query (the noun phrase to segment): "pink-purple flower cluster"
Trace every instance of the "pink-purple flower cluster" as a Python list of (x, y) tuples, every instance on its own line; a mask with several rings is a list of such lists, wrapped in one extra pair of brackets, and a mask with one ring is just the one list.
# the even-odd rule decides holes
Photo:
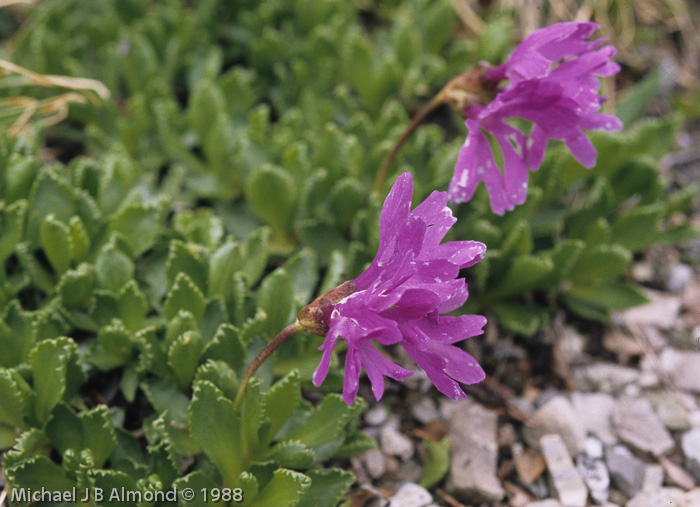
[(447, 206), (446, 192), (434, 192), (411, 212), (413, 182), (410, 173), (404, 173), (398, 178), (384, 204), (380, 220), (380, 242), (376, 257), (366, 271), (353, 281), (343, 285), (343, 296), (318, 299), (327, 301), (306, 313), (317, 311), (327, 331), (322, 347), (323, 357), (313, 377), (314, 384), (319, 387), (328, 373), (332, 351), (338, 339), (342, 338), (347, 344), (343, 398), (349, 404), (353, 402), (358, 392), (361, 369), (366, 369), (375, 397), (380, 400), (384, 391), (384, 376), (400, 381), (413, 373), (390, 361), (375, 345), (399, 345), (427, 375), (437, 388), (452, 399), (466, 397), (458, 383), (470, 384), (483, 380), (484, 372), (475, 359), (454, 344), (481, 333), (487, 319), (478, 315), (448, 316), (442, 315), (463, 305), (469, 295), (464, 279), (458, 278), (460, 269), (471, 266), (484, 257), (485, 247), (482, 243), (471, 241), (440, 242), (456, 220)]
[[(528, 171), (536, 171), (542, 162), (548, 139), (562, 140), (576, 159), (588, 169), (596, 164), (596, 150), (582, 130), (602, 129), (609, 131), (623, 128), (620, 120), (614, 116), (598, 113), (604, 100), (599, 94), (600, 83), (598, 77), (611, 76), (619, 71), (619, 66), (611, 60), (616, 51), (613, 46), (602, 46), (606, 39), (586, 40), (599, 26), (594, 23), (569, 22), (557, 24), (535, 31), (516, 48), (505, 63), (486, 72), (485, 79), (493, 83), (508, 81), (490, 103), (472, 105), (464, 111), (469, 132), (458, 158), (448, 194), (450, 201), (456, 204), (468, 201), (472, 196), (478, 183), (483, 180), (489, 193), (493, 212), (500, 215), (525, 201), (527, 193)], [(493, 136), (503, 155), (503, 171), (497, 165), (487, 134)], [(533, 123), (528, 134), (508, 123), (511, 118), (520, 118)]]

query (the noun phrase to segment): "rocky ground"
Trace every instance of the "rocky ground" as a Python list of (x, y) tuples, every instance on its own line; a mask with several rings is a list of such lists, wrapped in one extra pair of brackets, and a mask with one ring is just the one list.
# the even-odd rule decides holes
[[(494, 324), (483, 336), (471, 340), (470, 349), (479, 359), (491, 354), (498, 366), (481, 385), (469, 386), (469, 399), (455, 402), (440, 396), (425, 378), (416, 374), (365, 413), (364, 430), (379, 441), (379, 447), (351, 460), (358, 481), (351, 498), (352, 507), (501, 506), (528, 507), (586, 506), (591, 505), (645, 507), (700, 505), (700, 241), (694, 241), (681, 250), (665, 247), (653, 248), (635, 262), (628, 276), (648, 288), (649, 304), (616, 314), (609, 325), (598, 326), (557, 315), (549, 332), (529, 340), (501, 334)], [(438, 442), (449, 436), (450, 466), (444, 478), (429, 491), (420, 486), (427, 453), (425, 440)], [(700, 226), (700, 212), (694, 220)], [(368, 390), (364, 399), (372, 399)]]

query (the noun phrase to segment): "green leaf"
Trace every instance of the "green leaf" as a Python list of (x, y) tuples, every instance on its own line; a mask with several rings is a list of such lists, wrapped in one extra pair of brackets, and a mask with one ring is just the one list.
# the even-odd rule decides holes
[(33, 320), (28, 313), (23, 311), (18, 301), (13, 299), (6, 307), (4, 319), (0, 319), (0, 350), (4, 351), (0, 359), (0, 365), (8, 367), (16, 366), (20, 363), (27, 360), (36, 340), (36, 330)]
[(13, 426), (2, 422), (0, 422), (0, 450), (5, 450), (10, 448), (14, 446), (17, 440), (17, 435)]
[(69, 270), (60, 278), (58, 286), (58, 292), (65, 307), (72, 308), (87, 309), (90, 304), (92, 294), (96, 284), (97, 279), (95, 270), (93, 266), (86, 263), (81, 263), (76, 270)]
[(334, 251), (348, 251), (348, 243), (344, 236), (331, 224), (321, 223), (315, 220), (306, 220), (298, 225), (298, 229), (299, 235), (303, 244), (315, 252), (319, 260), (323, 264), (328, 263), (331, 255)]
[(551, 261), (553, 266), (552, 272), (536, 283), (538, 287), (549, 291), (553, 291), (563, 282), (575, 265), (584, 249), (586, 244), (583, 241), (573, 240), (565, 240), (559, 243), (551, 250), (546, 253)]
[(200, 208), (195, 210), (184, 210), (176, 214), (173, 223), (174, 229), (186, 238), (189, 242), (201, 244), (210, 249), (216, 248), (224, 234), (223, 220), (210, 209), (206, 208)]
[(219, 485), (215, 481), (200, 471), (194, 471), (181, 478), (176, 480), (173, 484), (173, 488), (176, 488), (180, 492), (187, 488), (196, 492), (192, 501), (188, 501), (184, 499), (180, 493), (179, 504), (184, 506), (199, 507), (218, 506), (223, 507), (227, 504), (223, 501), (213, 502), (210, 493), (209, 498), (205, 498), (201, 491), (213, 492)]
[[(206, 455), (218, 469), (225, 483), (230, 486), (235, 485), (243, 468), (241, 440), (241, 423), (239, 414), (235, 410), (232, 402), (224, 396), (222, 392), (207, 380), (195, 383), (192, 401), (188, 409), (190, 433)], [(273, 503), (267, 505), (282, 505)]]
[(303, 474), (284, 469), (279, 469), (274, 472), (273, 477), (258, 494), (249, 506), (252, 507), (268, 507), (272, 506), (289, 507), (295, 506), (311, 484), (309, 477)]
[(70, 491), (76, 486), (76, 482), (65, 475), (61, 467), (44, 456), (38, 456), (27, 460), (15, 467), (8, 468), (5, 473), (15, 488), (23, 488), (40, 491), (44, 488), (48, 491), (56, 491), (63, 492)]
[(30, 210), (30, 221), (28, 225), (27, 237), (32, 241), (39, 240), (39, 228), (45, 217), (52, 215), (60, 222), (68, 223), (73, 216), (78, 214), (75, 192), (70, 185), (53, 170), (47, 169), (42, 169), (37, 180), (35, 181), (31, 194), (29, 212)]
[(617, 282), (604, 285), (574, 285), (567, 296), (585, 304), (601, 308), (605, 310), (618, 310), (640, 305), (649, 301), (639, 287), (633, 284), (624, 282)]
[(135, 332), (141, 328), (149, 308), (146, 298), (139, 288), (138, 283), (134, 280), (130, 280), (123, 286), (118, 295), (117, 299), (117, 303), (121, 320), (130, 331)]
[(168, 363), (176, 377), (178, 384), (182, 389), (186, 389), (191, 383), (199, 363), (200, 357), (204, 347), (204, 342), (200, 334), (195, 331), (188, 331), (177, 338), (170, 347), (168, 353)]
[(296, 411), (301, 400), (300, 378), (297, 370), (293, 370), (284, 377), (276, 382), (264, 395), (264, 416), (270, 419), (270, 425), (269, 430), (270, 438), (273, 439), (281, 428), (290, 418)]
[(41, 224), (40, 231), (40, 236), (42, 247), (53, 268), (56, 273), (61, 274), (70, 269), (71, 257), (71, 240), (70, 229), (63, 223), (55, 219), (53, 214), (46, 217)]
[(78, 216), (73, 216), (69, 222), (70, 236), (71, 256), (75, 262), (80, 262), (84, 261), (89, 251), (91, 242), (89, 235), (82, 221)]
[(131, 249), (134, 256), (139, 256), (154, 245), (158, 230), (160, 211), (156, 205), (147, 206), (135, 204), (126, 207), (114, 215), (109, 225), (111, 231), (120, 233), (125, 239)]
[(311, 467), (315, 461), (315, 455), (314, 451), (298, 441), (285, 441), (276, 445), (270, 457), (272, 459), (282, 467), (296, 469), (305, 469)]
[(659, 202), (648, 206), (638, 206), (620, 216), (612, 225), (612, 232), (614, 241), (632, 252), (640, 251), (654, 241), (659, 232), (663, 209)]
[(340, 285), (344, 280), (344, 274), (346, 270), (346, 260), (343, 252), (335, 249), (330, 255), (325, 275), (318, 293), (320, 295), (325, 293)]
[(18, 375), (10, 370), (0, 369), (0, 420), (10, 424), (14, 427), (24, 430), (28, 428), (23, 416), (29, 411), (27, 397), (21, 388), (15, 376)]
[(17, 244), (21, 242), (24, 235), (24, 225), (28, 206), (26, 200), (20, 200), (13, 203), (6, 207), (0, 204), (0, 227), (4, 231), (0, 236), (0, 265), (2, 265), (5, 261), (14, 251)]
[(288, 274), (292, 282), (294, 293), (295, 306), (300, 307), (309, 302), (317, 285), (318, 279), (319, 278), (316, 257), (313, 251), (309, 249), (304, 249), (291, 256), (283, 266), (284, 271)]
[(241, 271), (246, 277), (248, 284), (248, 288), (253, 287), (260, 278), (264, 272), (266, 267), (269, 253), (269, 240), (270, 232), (268, 228), (260, 228), (249, 237), (245, 243), (244, 254), (244, 262)]
[(449, 437), (445, 437), (438, 443), (434, 443), (426, 439), (422, 439), (425, 449), (425, 460), (423, 470), (423, 476), (420, 483), (424, 488), (428, 489), (440, 482), (444, 477), (449, 469), (450, 461), (450, 449), (451, 441)]
[(291, 279), (283, 269), (279, 268), (265, 278), (261, 284), (257, 297), (258, 308), (263, 310), (267, 316), (264, 329), (269, 337), (273, 337), (293, 321), (295, 306), (294, 299), (294, 288)]
[(177, 276), (174, 284), (167, 296), (164, 305), (165, 314), (168, 319), (172, 319), (177, 315), (180, 310), (191, 312), (198, 323), (202, 318), (206, 304), (204, 296), (200, 290), (185, 273), (180, 272)]
[(222, 92), (215, 84), (208, 80), (203, 80), (196, 83), (192, 91), (188, 108), (188, 118), (196, 133), (201, 143), (207, 139), (213, 126), (212, 120), (217, 118), (218, 114), (226, 110), (226, 103)]
[(167, 412), (169, 420), (175, 421), (180, 424), (186, 424), (188, 420), (188, 409), (190, 401), (188, 397), (176, 388), (172, 383), (159, 378), (145, 380), (141, 385), (141, 387), (144, 393), (157, 414), (161, 414)]
[(258, 378), (252, 378), (249, 382), (243, 401), (241, 408), (241, 425), (242, 431), (241, 438), (242, 454), (244, 462), (249, 463), (255, 461), (260, 447), (259, 431), (263, 422), (262, 417), (264, 412), (263, 399), (261, 392), (261, 384)]
[(105, 493), (105, 498), (98, 504), (107, 507), (127, 507), (128, 503), (121, 498), (117, 501), (116, 497), (109, 501), (111, 492), (138, 492), (140, 491), (132, 479), (125, 473), (121, 471), (109, 469), (93, 469), (88, 471), (89, 476), (94, 485), (95, 489)]
[(219, 327), (212, 340), (206, 346), (202, 355), (202, 360), (220, 360), (225, 362), (235, 371), (241, 371), (244, 365), (246, 357), (246, 349), (244, 344), (241, 339), (240, 332), (235, 328), (228, 324), (224, 324)]
[(351, 472), (342, 470), (337, 468), (327, 468), (310, 470), (305, 474), (311, 479), (311, 485), (306, 491), (300, 502), (295, 507), (322, 507), (326, 506), (337, 505), (342, 501), (343, 497), (350, 487), (355, 481), (355, 477)]
[(51, 411), (66, 393), (70, 392), (69, 385), (70, 370), (77, 368), (78, 352), (77, 347), (71, 339), (63, 337), (39, 342), (32, 351), (30, 357), (30, 363), (33, 376), (33, 384), (36, 395), (34, 410), (34, 414), (37, 421), (44, 422)]
[(101, 468), (117, 446), (117, 440), (114, 428), (109, 416), (107, 405), (100, 405), (88, 411), (76, 415), (67, 405), (62, 403), (58, 405), (51, 415), (46, 425), (45, 432), (58, 452), (62, 454), (71, 449), (77, 452), (87, 450), (91, 452), (95, 468)]
[(659, 69), (649, 73), (643, 80), (639, 82), (630, 90), (625, 95), (618, 103), (615, 109), (615, 114), (622, 122), (626, 126), (642, 116), (651, 100), (656, 96), (662, 80), (662, 73)]
[(208, 280), (209, 296), (219, 295), (226, 296), (227, 292), (227, 286), (231, 284), (231, 279), (234, 273), (243, 268), (243, 248), (232, 241), (227, 241), (212, 254), (209, 263)]
[(342, 397), (336, 394), (327, 395), (311, 415), (302, 426), (285, 436), (285, 440), (297, 440), (310, 447), (316, 447), (330, 442), (341, 436), (345, 424), (352, 413), (352, 409), (343, 401)]
[(207, 279), (208, 275), (207, 271), (206, 264), (203, 258), (203, 250), (199, 245), (193, 244), (187, 244), (177, 240), (173, 240), (170, 244), (168, 257), (166, 263), (166, 274), (169, 284), (173, 285), (177, 277), (181, 273), (185, 273), (196, 285), (203, 295), (207, 293)]
[(271, 226), (280, 239), (289, 238), (295, 213), (297, 194), (293, 180), (285, 171), (273, 166), (265, 166), (252, 172), (246, 183), (246, 196), (252, 208), (263, 220)]
[(554, 268), (554, 264), (550, 258), (543, 256), (536, 256), (526, 255), (516, 257), (513, 263), (497, 286), (493, 288), (491, 294), (499, 296), (517, 294), (534, 289), (537, 283), (550, 274)]
[(345, 231), (350, 225), (357, 212), (364, 207), (367, 193), (366, 189), (357, 179), (349, 178), (344, 178), (337, 182), (333, 187), (329, 196), (329, 207), (338, 228)]
[(226, 362), (219, 360), (209, 359), (197, 369), (195, 376), (194, 383), (205, 380), (210, 382), (215, 386), (230, 400), (235, 400), (239, 386), (239, 381), (236, 373)]
[(133, 360), (136, 350), (134, 337), (123, 325), (120, 321), (116, 320), (110, 325), (101, 327), (98, 333), (97, 340), (87, 357), (87, 361), (104, 371), (107, 371), (127, 364)]
[(576, 282), (587, 282), (600, 283), (614, 280), (624, 273), (632, 259), (632, 254), (626, 249), (621, 246), (605, 244), (593, 248), (588, 252), (584, 252), (570, 273), (569, 278)]
[(115, 247), (114, 243), (108, 243), (100, 252), (95, 262), (95, 266), (98, 282), (101, 287), (116, 293), (130, 280), (134, 277), (134, 265), (130, 258)]
[(524, 336), (531, 336), (537, 331), (544, 326), (548, 319), (548, 313), (546, 309), (535, 305), (528, 305), (517, 303), (502, 302), (493, 305), (493, 310), (497, 318), (500, 325), (509, 330)]

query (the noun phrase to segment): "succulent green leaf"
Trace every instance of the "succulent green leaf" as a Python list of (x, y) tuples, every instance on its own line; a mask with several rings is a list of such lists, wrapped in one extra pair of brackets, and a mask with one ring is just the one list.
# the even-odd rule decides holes
[(296, 507), (321, 507), (327, 505), (337, 505), (342, 501), (343, 497), (350, 487), (355, 481), (355, 477), (351, 472), (335, 468), (325, 468), (310, 470), (305, 474), (311, 479), (311, 484)]
[(273, 505), (283, 507), (293, 507), (298, 504), (300, 499), (311, 484), (311, 479), (307, 476), (303, 474), (285, 469), (279, 469), (274, 472), (273, 477), (259, 492), (249, 507), (268, 507)]
[(166, 263), (166, 274), (169, 284), (173, 285), (179, 274), (184, 273), (192, 280), (203, 294), (207, 294), (207, 279), (208, 275), (205, 262), (203, 249), (198, 245), (192, 243), (188, 244), (174, 239), (170, 244), (168, 257)]
[(88, 361), (93, 364), (98, 368), (105, 371), (128, 364), (134, 358), (135, 346), (135, 341), (133, 336), (123, 325), (121, 321), (115, 320), (112, 324), (101, 328), (98, 333), (97, 341), (88, 356)]
[(612, 232), (614, 241), (630, 251), (635, 252), (639, 251), (653, 242), (658, 234), (662, 217), (663, 209), (659, 202), (651, 205), (637, 207), (620, 216), (612, 225)]
[(313, 251), (309, 249), (303, 249), (291, 256), (283, 266), (284, 271), (288, 274), (292, 282), (294, 293), (294, 299), (296, 307), (301, 307), (309, 302), (317, 285), (319, 274), (315, 255)]
[(60, 221), (56, 219), (54, 215), (48, 215), (41, 224), (40, 231), (40, 236), (42, 247), (53, 268), (56, 273), (61, 274), (65, 272), (70, 268), (71, 260), (71, 236), (69, 227)]
[(66, 271), (60, 279), (58, 286), (58, 292), (65, 307), (72, 308), (87, 309), (90, 305), (92, 294), (96, 284), (97, 280), (95, 269), (92, 265), (85, 263), (81, 263), (76, 269)]
[(270, 338), (275, 336), (283, 329), (293, 321), (296, 307), (294, 299), (294, 287), (291, 279), (284, 269), (280, 268), (269, 275), (262, 281), (257, 297), (258, 308), (262, 309), (268, 317), (265, 323), (264, 330)]
[(188, 408), (190, 401), (188, 397), (175, 387), (175, 385), (162, 378), (154, 378), (142, 382), (141, 387), (148, 400), (158, 415), (167, 412), (168, 419), (176, 422), (180, 424), (186, 424), (188, 420)]
[(519, 303), (501, 302), (492, 307), (500, 325), (509, 330), (524, 336), (531, 336), (545, 325), (548, 321), (548, 311), (544, 308), (538, 306)]
[(116, 447), (117, 440), (114, 428), (106, 405), (100, 405), (89, 411), (85, 411), (76, 415), (66, 404), (60, 403), (51, 414), (45, 428), (45, 432), (51, 441), (56, 450), (62, 454), (71, 449), (77, 452), (90, 449), (94, 463), (95, 468), (101, 468)]
[(206, 380), (195, 383), (192, 401), (188, 409), (190, 433), (206, 455), (218, 469), (225, 483), (230, 486), (235, 485), (244, 465), (242, 459), (241, 424), (240, 416), (235, 410), (232, 402), (224, 396), (222, 392), (211, 383)]
[(134, 274), (134, 265), (131, 259), (117, 248), (114, 243), (108, 243), (100, 252), (95, 262), (95, 266), (98, 282), (101, 288), (118, 293), (124, 285), (132, 279)]
[(422, 440), (425, 450), (425, 460), (423, 470), (423, 476), (421, 480), (420, 485), (428, 489), (441, 481), (448, 471), (450, 463), (450, 449), (451, 441), (449, 437), (445, 437), (438, 443), (434, 443), (426, 439)]
[(576, 282), (593, 283), (602, 283), (614, 280), (625, 272), (632, 259), (632, 254), (624, 247), (617, 245), (604, 244), (593, 248), (589, 251), (583, 253), (576, 264), (572, 269), (570, 273), (570, 279)]
[(243, 268), (243, 256), (242, 247), (232, 241), (227, 241), (215, 251), (211, 256), (209, 264), (208, 279), (209, 296), (219, 295), (224, 296), (227, 294), (227, 285), (232, 284), (231, 279), (234, 273)]
[(13, 253), (17, 244), (20, 243), (24, 235), (25, 220), (28, 205), (26, 200), (19, 200), (5, 207), (0, 204), (0, 228), (3, 232), (0, 236), (0, 266)]
[(187, 311), (192, 313), (196, 321), (199, 322), (203, 316), (206, 304), (205, 298), (202, 292), (185, 273), (179, 272), (176, 277), (175, 282), (168, 294), (165, 301), (164, 306), (165, 315), (169, 319), (175, 318), (180, 311)]
[(70, 236), (71, 256), (76, 263), (84, 261), (89, 251), (91, 243), (89, 235), (82, 221), (78, 216), (74, 216), (70, 220), (68, 225), (70, 230)]
[(107, 492), (117, 491), (118, 492), (138, 492), (139, 490), (135, 483), (129, 475), (122, 471), (110, 469), (93, 469), (88, 471), (90, 479), (93, 483), (95, 488), (105, 493), (105, 497), (99, 504), (108, 507), (125, 507), (125, 502), (114, 499), (110, 501)]
[(17, 435), (15, 429), (12, 425), (0, 422), (0, 450), (5, 450), (10, 448), (14, 446), (17, 440)]
[(225, 361), (210, 359), (197, 369), (194, 382), (203, 381), (205, 380), (210, 382), (215, 386), (230, 400), (235, 400), (236, 395), (239, 387), (239, 381), (236, 373)]
[(228, 324), (224, 324), (219, 327), (212, 340), (206, 344), (202, 357), (203, 360), (220, 360), (225, 362), (235, 371), (241, 371), (244, 365), (246, 357), (246, 348), (241, 339), (240, 332), (235, 328)]
[(647, 298), (638, 286), (625, 282), (616, 282), (599, 286), (595, 285), (575, 285), (567, 295), (568, 297), (573, 298), (585, 304), (604, 309), (606, 311), (623, 309), (639, 305), (648, 302)]
[(119, 311), (119, 315), (126, 328), (133, 332), (138, 331), (142, 325), (149, 308), (146, 298), (140, 289), (137, 282), (132, 279), (125, 284), (120, 291), (117, 297), (117, 303)]
[(14, 467), (8, 467), (5, 473), (10, 480), (14, 487), (30, 489), (35, 491), (39, 491), (43, 488), (49, 491), (69, 492), (78, 484), (75, 481), (67, 477), (60, 466), (56, 464), (44, 456), (36, 456), (25, 461)]
[(200, 357), (204, 348), (204, 340), (198, 332), (194, 331), (188, 331), (177, 338), (170, 347), (168, 353), (168, 363), (174, 374), (179, 386), (184, 389), (189, 386), (194, 376), (196, 370), (199, 364)]
[(269, 430), (271, 439), (275, 437), (280, 429), (296, 411), (301, 400), (300, 380), (298, 371), (293, 370), (284, 377), (276, 382), (264, 395), (264, 416), (270, 419), (270, 425)]
[(71, 373), (77, 368), (78, 353), (76, 344), (68, 337), (47, 340), (38, 343), (32, 351), (30, 357), (30, 364), (33, 376), (33, 386), (36, 394), (34, 410), (34, 415), (37, 421), (44, 422), (51, 411), (66, 393), (70, 394), (73, 386), (69, 386)]
[(217, 483), (201, 471), (194, 471), (179, 479), (173, 483), (173, 487), (180, 491), (188, 488), (198, 493), (194, 496), (194, 500), (188, 501), (181, 497), (179, 500), (179, 505), (190, 507), (204, 507), (215, 506), (224, 507), (227, 503), (223, 501), (214, 502), (211, 498), (206, 498), (200, 493), (204, 490), (211, 492), (220, 487)]
[(342, 397), (336, 394), (331, 394), (326, 396), (302, 426), (285, 436), (285, 440), (297, 440), (310, 447), (316, 447), (330, 442), (341, 436), (344, 425), (352, 414), (352, 409), (342, 399)]
[(134, 256), (139, 256), (153, 246), (156, 237), (158, 233), (158, 229), (160, 214), (160, 209), (156, 206), (130, 205), (115, 214), (111, 221), (109, 226), (111, 231), (120, 233), (125, 239), (131, 249)]
[(286, 441), (280, 443), (275, 446), (270, 457), (272, 459), (282, 467), (294, 469), (305, 469), (311, 467), (315, 461), (315, 452), (300, 442), (294, 441)]
[(266, 166), (252, 172), (246, 183), (246, 196), (252, 208), (266, 223), (270, 225), (280, 239), (287, 239), (291, 232), (292, 224), (295, 214), (297, 192), (292, 178), (282, 169), (272, 166)]
[(26, 394), (21, 388), (16, 377), (17, 374), (3, 368), (0, 371), (0, 420), (4, 421), (12, 426), (23, 430), (28, 428), (23, 416), (29, 411), (29, 405)]

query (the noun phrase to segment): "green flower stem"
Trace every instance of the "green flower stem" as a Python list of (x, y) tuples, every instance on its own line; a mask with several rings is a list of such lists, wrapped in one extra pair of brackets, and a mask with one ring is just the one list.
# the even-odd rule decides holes
[(241, 382), (234, 404), (235, 409), (239, 410), (245, 395), (249, 381), (258, 369), (266, 359), (288, 339), (295, 334), (303, 329), (299, 322), (295, 321), (280, 332), (273, 340), (268, 343), (254, 359), (248, 367)]
[(418, 112), (409, 125), (396, 142), (391, 150), (384, 159), (380, 168), (376, 175), (373, 188), (377, 193), (381, 192), (383, 186), (389, 171), (389, 169), (399, 150), (405, 142), (423, 121), (440, 105), (444, 102), (444, 90), (441, 90), (435, 97)]

